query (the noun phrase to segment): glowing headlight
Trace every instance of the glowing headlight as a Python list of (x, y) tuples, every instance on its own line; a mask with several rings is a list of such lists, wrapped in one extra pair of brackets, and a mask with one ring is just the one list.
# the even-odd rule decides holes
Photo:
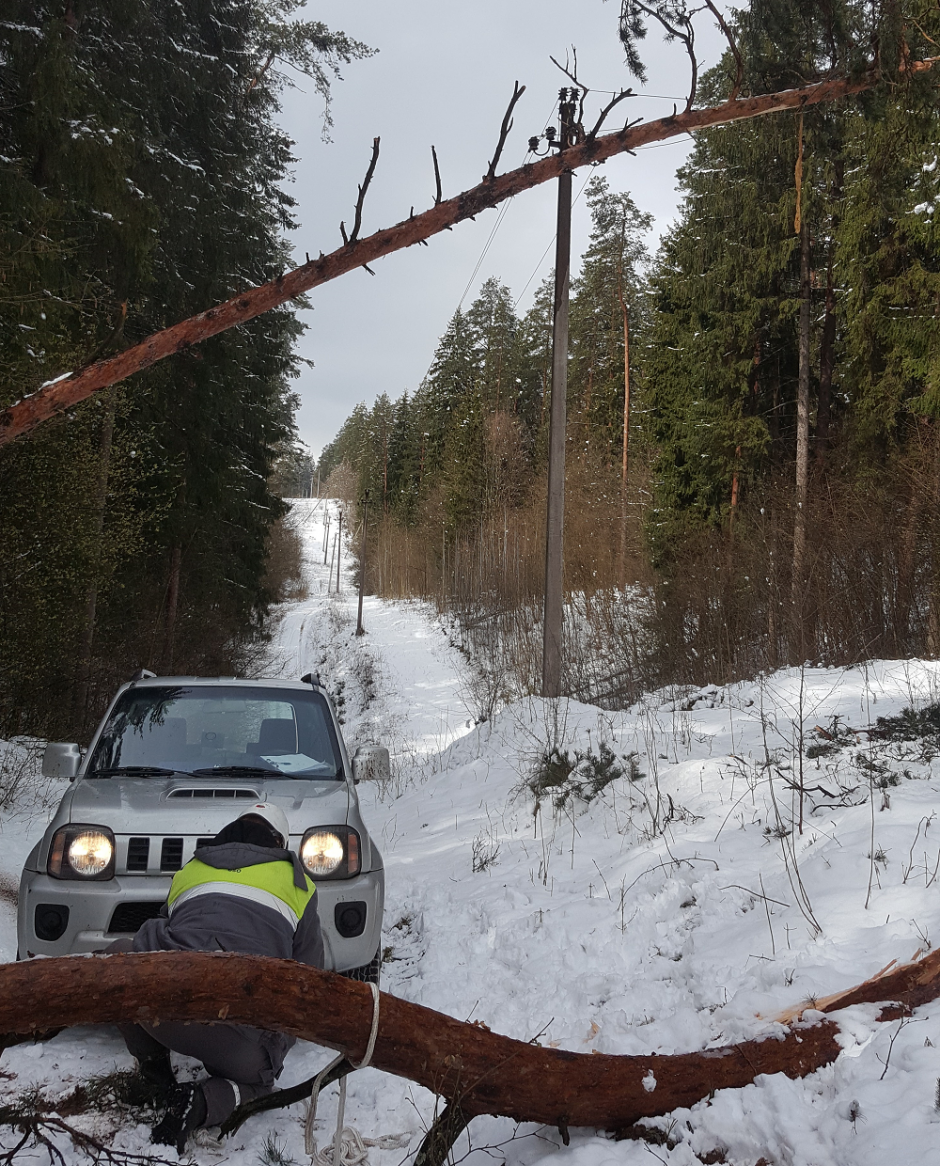
[(53, 837), (47, 868), (50, 875), (64, 879), (109, 879), (114, 876), (115, 848), (113, 833), (105, 827), (71, 825), (59, 829)]
[(305, 867), (312, 876), (321, 876), (333, 874), (345, 858), (343, 843), (336, 833), (325, 831), (309, 834), (304, 840), (301, 851), (301, 857)]
[(67, 856), (69, 864), (76, 873), (86, 876), (100, 875), (109, 866), (115, 850), (110, 839), (103, 833), (96, 831), (84, 831), (73, 838), (68, 845)]
[(300, 856), (307, 872), (314, 878), (343, 879), (357, 875), (360, 870), (360, 840), (356, 830), (344, 825), (312, 827), (304, 836), (300, 849)]

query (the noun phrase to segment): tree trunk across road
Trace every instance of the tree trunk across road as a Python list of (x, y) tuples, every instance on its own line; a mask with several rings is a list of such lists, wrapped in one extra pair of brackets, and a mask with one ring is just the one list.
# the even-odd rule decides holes
[[(574, 1053), (506, 1037), (382, 992), (373, 1067), (412, 1080), (460, 1107), (465, 1116), (491, 1114), (560, 1127), (581, 1126), (620, 1130), (643, 1118), (694, 1105), (716, 1089), (745, 1087), (759, 1074), (781, 1072), (798, 1079), (835, 1060), (841, 1051), (838, 1024), (819, 1015), (855, 1004), (889, 1002), (879, 1019), (892, 1019), (940, 995), (940, 954), (938, 950), (921, 961), (889, 970), (851, 990), (815, 1003), (812, 1017), (775, 1024), (764, 1037), (732, 1046), (674, 1055), (621, 1056)], [(0, 1034), (0, 1048), (29, 1033), (91, 1023), (184, 1021), (245, 1023), (286, 1033), (338, 1050), (358, 1062), (365, 1052), (372, 1020), (372, 993), (368, 986), (294, 962), (231, 954), (165, 952), (36, 960), (0, 966)]]

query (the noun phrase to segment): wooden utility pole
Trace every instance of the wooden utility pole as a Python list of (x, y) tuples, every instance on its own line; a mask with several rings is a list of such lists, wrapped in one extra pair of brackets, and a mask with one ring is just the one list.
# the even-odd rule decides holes
[[(552, 356), (551, 409), (550, 413), (543, 641), (542, 696), (557, 698), (562, 692), (563, 602), (563, 545), (569, 293), (572, 189), (572, 172), (562, 168), (558, 181)], [(559, 97), (560, 135), (557, 142), (550, 140), (563, 153), (572, 142), (576, 106), (577, 90), (561, 89)]]
[(336, 561), (337, 565), (336, 586), (336, 593), (339, 594), (341, 589), (341, 574), (342, 538), (343, 516), (342, 508), (340, 507), (338, 512), (337, 527), (337, 546)]
[(621, 265), (618, 291), (623, 320), (624, 354), (624, 394), (623, 417), (621, 493), (620, 553), (619, 558), (619, 579), (621, 587), (626, 587), (627, 493), (629, 462), (630, 401), (629, 315), (629, 307), (624, 293), (623, 278), (623, 255), (626, 220), (624, 219), (621, 240)]
[(366, 567), (367, 537), (367, 516), (369, 496), (367, 491), (361, 501), (362, 511), (362, 530), (360, 547), (358, 611), (357, 620), (356, 636), (361, 636), (365, 633), (362, 622), (363, 606), (363, 601)]

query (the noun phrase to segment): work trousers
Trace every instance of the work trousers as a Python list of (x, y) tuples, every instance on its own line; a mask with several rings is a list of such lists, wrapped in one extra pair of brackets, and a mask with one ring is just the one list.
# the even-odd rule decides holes
[[(245, 1025), (237, 1025), (164, 1022), (158, 1025), (118, 1024), (119, 1029), (131, 1054), (139, 1061), (163, 1056), (168, 1049), (202, 1062), (210, 1078), (200, 1083), (206, 1098), (208, 1110), (204, 1125), (209, 1126), (221, 1125), (239, 1104), (271, 1092), (283, 1066), (284, 1056), (294, 1042), (293, 1038)], [(108, 952), (130, 952), (132, 940), (117, 940), (106, 948)]]

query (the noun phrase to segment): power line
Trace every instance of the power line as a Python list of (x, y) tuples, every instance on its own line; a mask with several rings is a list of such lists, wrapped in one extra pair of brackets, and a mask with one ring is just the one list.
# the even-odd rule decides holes
[[(508, 201), (502, 204), (499, 213), (470, 278), (459, 301), (457, 311), (459, 311), (474, 282), (488, 251), (505, 216), (514, 199), (514, 194)], [(552, 120), (554, 116), (555, 104), (553, 100), (551, 112), (543, 124), (543, 131)], [(528, 161), (531, 151), (527, 150), (523, 159), (522, 166)]]
[[(488, 252), (515, 196), (514, 195), (502, 205), (498, 215), (459, 301), (457, 311), (460, 310), (480, 270)], [(555, 242), (554, 233), (529, 278), (513, 304), (515, 310)], [(682, 135), (681, 137), (662, 143), (638, 147), (638, 150), (654, 149), (677, 144), (689, 135)], [(660, 95), (642, 93), (635, 96), (678, 102), (686, 99)], [(590, 177), (590, 172), (574, 200), (575, 205), (582, 195)], [(554, 112), (554, 103), (551, 113), (543, 126), (543, 131), (552, 119)], [(592, 90), (592, 92), (615, 95), (617, 91)], [(528, 161), (531, 151), (527, 151), (522, 164)]]
[[(556, 241), (557, 234), (553, 234), (552, 238), (544, 250), (533, 271), (513, 305), (513, 309), (515, 310), (536, 275), (544, 260)], [(591, 176), (590, 170), (581, 188), (575, 197), (573, 205), (577, 203), (584, 191)]]

